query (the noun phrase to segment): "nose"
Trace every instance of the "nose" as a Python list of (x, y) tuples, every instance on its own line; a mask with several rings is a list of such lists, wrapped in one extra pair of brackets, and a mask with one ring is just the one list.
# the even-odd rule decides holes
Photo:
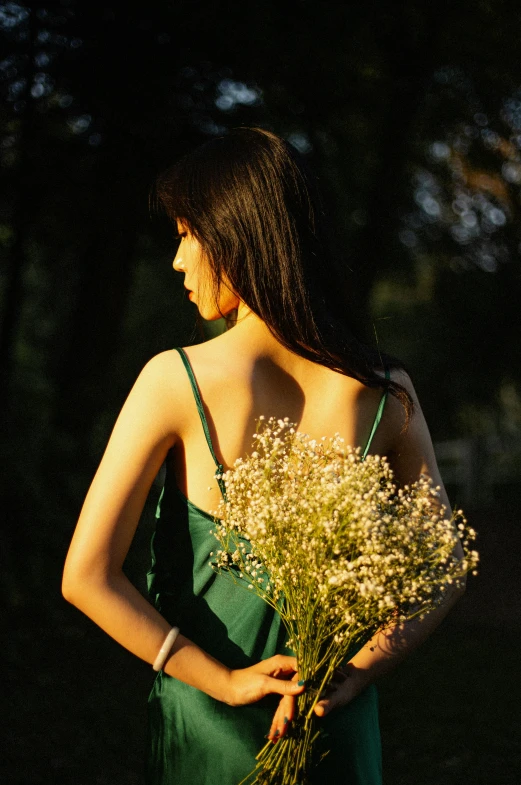
[(173, 268), (175, 271), (182, 272), (186, 272), (186, 269), (183, 263), (183, 262), (182, 258), (178, 255), (177, 254), (173, 261)]

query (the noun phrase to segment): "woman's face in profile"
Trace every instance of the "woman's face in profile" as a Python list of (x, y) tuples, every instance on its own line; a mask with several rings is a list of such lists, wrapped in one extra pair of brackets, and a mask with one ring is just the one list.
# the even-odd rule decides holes
[(180, 242), (178, 250), (173, 262), (174, 270), (185, 274), (184, 285), (188, 292), (188, 299), (196, 304), (202, 318), (212, 321), (227, 315), (238, 307), (240, 300), (225, 281), (221, 282), (218, 300), (216, 303), (211, 269), (198, 240), (190, 232), (182, 221), (178, 219), (177, 226)]

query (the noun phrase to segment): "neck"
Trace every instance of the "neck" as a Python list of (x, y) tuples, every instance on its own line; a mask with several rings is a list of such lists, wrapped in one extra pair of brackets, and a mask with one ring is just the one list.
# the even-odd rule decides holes
[(271, 332), (266, 323), (241, 302), (237, 310), (237, 315), (233, 329), (227, 333), (227, 340), (234, 344), (234, 351), (244, 357), (249, 357), (253, 359), (266, 358), (289, 371), (301, 380), (311, 367), (311, 372), (316, 373), (317, 365), (305, 359), (284, 347)]
[(244, 340), (253, 345), (253, 344), (266, 346), (274, 344), (280, 346), (263, 320), (258, 317), (246, 304), (240, 302), (233, 318), (229, 320), (229, 326), (233, 328), (234, 339), (239, 340)]
[(237, 323), (244, 321), (247, 317), (252, 317), (255, 319), (259, 319), (244, 302), (240, 301), (237, 310)]

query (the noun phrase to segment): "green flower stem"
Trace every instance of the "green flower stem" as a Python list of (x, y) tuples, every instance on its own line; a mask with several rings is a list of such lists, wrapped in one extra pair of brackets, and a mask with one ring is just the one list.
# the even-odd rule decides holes
[[(270, 741), (259, 754), (256, 767), (241, 785), (305, 785), (316, 759), (315, 745), (320, 732), (320, 721), (313, 712), (338, 667), (346, 664), (351, 656), (378, 631), (423, 615), (440, 603), (448, 587), (478, 565), (478, 554), (468, 548), (475, 535), (460, 510), (448, 521), (432, 482), (427, 476), (402, 489), (395, 483), (388, 461), (377, 456), (364, 456), (343, 443), (338, 435), (316, 441), (296, 431), (289, 419), (259, 421), (252, 452), (225, 475), (226, 495), (215, 517), (216, 555), (210, 554), (217, 572), (231, 574), (235, 583), (257, 594), (280, 615), (288, 636), (288, 644), (297, 658), (299, 678), (306, 680), (306, 691), (297, 699), (298, 713), (285, 735), (274, 744)], [(454, 544), (460, 540), (466, 557), (461, 561), (454, 556)]]

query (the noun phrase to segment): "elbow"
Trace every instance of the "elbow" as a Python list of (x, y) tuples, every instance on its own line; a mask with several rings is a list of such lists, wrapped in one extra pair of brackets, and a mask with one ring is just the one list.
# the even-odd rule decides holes
[(61, 592), (64, 599), (75, 606), (77, 602), (78, 589), (81, 584), (81, 582), (66, 565), (63, 572), (61, 587)]
[(65, 564), (62, 577), (61, 592), (65, 600), (79, 609), (88, 614), (88, 608), (92, 607), (93, 603), (98, 604), (103, 603), (108, 591), (112, 591), (123, 574), (122, 571), (111, 571), (105, 566), (100, 566), (99, 562), (95, 564), (81, 560), (68, 559)]
[(61, 593), (65, 600), (78, 608), (82, 609), (85, 603), (86, 598), (102, 586), (104, 582), (101, 575), (94, 571), (72, 565), (66, 562), (63, 573), (61, 587)]
[(84, 569), (76, 553), (70, 547), (63, 569), (61, 585), (61, 593), (64, 599), (71, 604), (76, 605), (78, 593), (81, 589), (84, 582)]

